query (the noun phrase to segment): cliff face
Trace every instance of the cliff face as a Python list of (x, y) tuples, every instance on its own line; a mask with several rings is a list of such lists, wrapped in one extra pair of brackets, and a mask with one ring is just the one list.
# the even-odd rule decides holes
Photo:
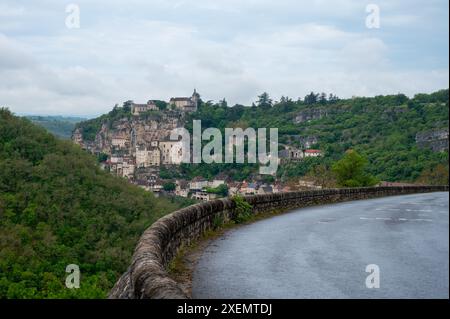
[(344, 105), (339, 106), (315, 106), (304, 109), (295, 115), (293, 122), (296, 124), (298, 124), (315, 120), (319, 120), (323, 118), (332, 116), (350, 111), (349, 107)]
[(444, 151), (449, 149), (449, 129), (435, 129), (437, 130), (432, 130), (424, 132), (419, 132), (416, 136), (416, 141), (417, 145), (421, 148), (431, 148), (435, 152), (439, 152)]
[(328, 115), (329, 111), (323, 108), (311, 108), (313, 109), (309, 109), (299, 112), (301, 113), (298, 113), (294, 120), (294, 123), (301, 123), (313, 120), (320, 119)]
[(94, 141), (90, 141), (83, 139), (82, 129), (79, 128), (75, 130), (72, 136), (73, 141), (93, 153), (102, 153), (110, 155), (117, 154), (125, 155), (134, 153), (137, 147), (141, 146), (146, 147), (151, 147), (154, 142), (169, 140), (170, 132), (175, 128), (184, 126), (184, 113), (178, 111), (169, 110), (165, 111), (160, 111), (155, 114), (125, 117), (113, 121), (105, 120), (101, 125), (100, 129), (96, 132)]

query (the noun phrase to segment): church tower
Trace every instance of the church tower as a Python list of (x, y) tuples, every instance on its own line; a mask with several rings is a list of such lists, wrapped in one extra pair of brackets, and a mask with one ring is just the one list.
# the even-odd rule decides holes
[(199, 101), (200, 101), (200, 95), (196, 90), (195, 88), (194, 91), (192, 95), (191, 100), (193, 103), (195, 107), (195, 109), (197, 109)]

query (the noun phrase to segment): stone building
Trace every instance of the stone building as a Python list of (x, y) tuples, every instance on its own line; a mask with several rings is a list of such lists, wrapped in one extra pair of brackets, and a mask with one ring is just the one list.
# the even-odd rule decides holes
[(138, 146), (136, 149), (135, 155), (136, 161), (136, 166), (140, 168), (152, 166), (160, 166), (161, 164), (161, 152), (159, 148), (154, 146), (147, 147), (143, 146)]
[(116, 136), (111, 139), (111, 145), (114, 147), (118, 148), (122, 148), (122, 149), (127, 147), (129, 142), (129, 139), (125, 137), (121, 136)]
[(159, 144), (159, 148), (161, 152), (161, 163), (164, 165), (178, 165), (182, 163), (183, 153), (182, 142), (180, 141), (164, 140), (166, 141), (160, 141)]
[(152, 111), (151, 110), (155, 111), (159, 110), (159, 109), (154, 102), (155, 101), (150, 100), (145, 104), (139, 104), (131, 103), (131, 108), (132, 114), (137, 116), (148, 111)]
[(175, 183), (176, 184), (175, 195), (187, 198), (189, 195), (189, 183), (185, 180), (176, 180)]
[(197, 176), (192, 179), (189, 184), (189, 189), (192, 190), (201, 190), (206, 187), (208, 187), (208, 181), (204, 178), (200, 176)]
[(304, 150), (296, 148), (291, 146), (285, 145), (285, 149), (280, 151), (279, 151), (278, 155), (280, 163), (284, 163), (292, 161), (299, 161), (301, 160), (305, 157)]
[(170, 99), (169, 104), (177, 109), (179, 109), (185, 112), (194, 112), (197, 110), (199, 101), (200, 100), (200, 96), (194, 88), (194, 91), (191, 97), (174, 97)]
[(307, 157), (317, 157), (322, 156), (322, 151), (314, 149), (307, 149), (303, 151), (304, 155), (302, 155), (306, 158)]
[(205, 201), (209, 201), (213, 200), (217, 198), (217, 195), (215, 194), (209, 193), (205, 191), (197, 191), (192, 194), (191, 198), (198, 200)]

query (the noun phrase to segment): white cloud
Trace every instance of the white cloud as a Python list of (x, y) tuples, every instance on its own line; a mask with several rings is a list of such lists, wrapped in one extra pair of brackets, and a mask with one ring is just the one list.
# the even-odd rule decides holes
[[(365, 4), (355, 0), (339, 0), (331, 5), (329, 1), (318, 0), (306, 1), (233, 0), (221, 1), (146, 1), (130, 0), (125, 7), (121, 1), (78, 1), (81, 9), (81, 29), (69, 30), (64, 27), (65, 7), (60, 2), (48, 0), (30, 3), (25, 1), (5, 5), (0, 26), (0, 104), (8, 106), (17, 113), (95, 115), (106, 112), (116, 103), (129, 99), (145, 101), (151, 98), (168, 100), (171, 96), (189, 95), (195, 86), (206, 100), (226, 98), (230, 104), (237, 103), (249, 104), (265, 89), (276, 99), (285, 94), (297, 98), (312, 90), (336, 93), (341, 96), (428, 92), (448, 86), (448, 47), (434, 46), (427, 47), (425, 43), (437, 35), (440, 40), (431, 43), (442, 43), (441, 33), (448, 35), (448, 29), (442, 30), (436, 9), (442, 7), (442, 3), (431, 1), (428, 10), (417, 9), (417, 1), (381, 1), (382, 29), (374, 31), (364, 28)], [(409, 26), (414, 26), (418, 38), (412, 42), (406, 37)], [(14, 29), (3, 26), (14, 23)], [(408, 51), (412, 45), (419, 51)], [(409, 55), (398, 58), (400, 52)], [(437, 27), (430, 31), (430, 24)]]

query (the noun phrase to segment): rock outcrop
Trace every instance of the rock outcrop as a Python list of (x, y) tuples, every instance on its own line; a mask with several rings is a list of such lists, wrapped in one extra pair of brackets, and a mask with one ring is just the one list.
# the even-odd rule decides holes
[(439, 129), (423, 132), (417, 133), (416, 137), (416, 141), (417, 145), (421, 148), (431, 148), (435, 152), (439, 152), (444, 151), (449, 149), (449, 132), (448, 127), (444, 129)]

